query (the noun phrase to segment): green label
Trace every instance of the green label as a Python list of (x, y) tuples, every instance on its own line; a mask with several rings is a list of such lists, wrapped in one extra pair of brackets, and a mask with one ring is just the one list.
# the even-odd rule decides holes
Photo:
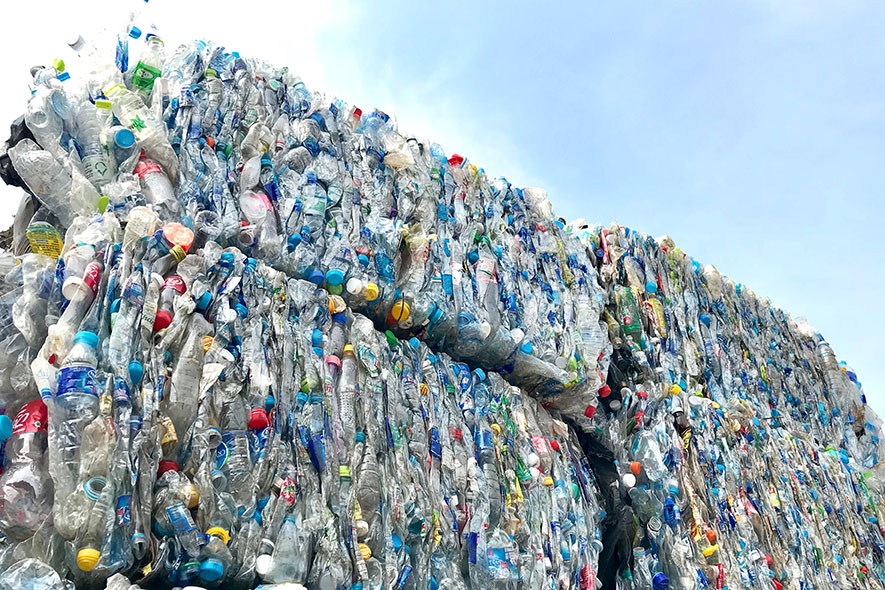
[(154, 83), (155, 79), (161, 76), (161, 70), (153, 66), (148, 65), (143, 62), (139, 61), (133, 73), (132, 82), (132, 86), (145, 91), (150, 91)]

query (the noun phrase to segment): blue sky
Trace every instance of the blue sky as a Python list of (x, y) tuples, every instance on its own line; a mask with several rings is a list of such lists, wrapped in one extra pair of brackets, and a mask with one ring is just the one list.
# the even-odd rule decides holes
[[(885, 288), (882, 241), (876, 234), (885, 220), (881, 200), (885, 187), (885, 37), (881, 33), (885, 7), (881, 2), (798, 0), (537, 3), (533, 2), (371, 2), (263, 2), (255, 5), (163, 0), (101, 0), (85, 12), (82, 3), (33, 1), (12, 7), (9, 22), (45, 22), (41, 29), (4, 31), (7, 50), (0, 72), (7, 83), (0, 101), (0, 120), (11, 121), (25, 106), (29, 66), (64, 53), (64, 38), (121, 21), (127, 10), (140, 10), (175, 42), (197, 35), (289, 67), (311, 85), (365, 108), (377, 107), (396, 115), (402, 130), (440, 142), (448, 152), (459, 152), (494, 176), (505, 175), (515, 184), (545, 187), (560, 216), (605, 223), (613, 221), (656, 235), (667, 233), (687, 252), (809, 322), (826, 336), (840, 356), (856, 369), (874, 408), (885, 410), (885, 364), (878, 360), (879, 335), (885, 331), (880, 292)], [(18, 195), (0, 186), (0, 212), (8, 216)]]

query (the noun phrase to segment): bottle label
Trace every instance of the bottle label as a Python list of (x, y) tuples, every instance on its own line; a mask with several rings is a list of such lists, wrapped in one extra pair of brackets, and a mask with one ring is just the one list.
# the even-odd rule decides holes
[(54, 258), (58, 258), (62, 252), (63, 244), (59, 233), (55, 228), (48, 224), (42, 223), (35, 223), (28, 227), (26, 231), (26, 235), (32, 252)]
[(47, 433), (48, 425), (48, 420), (47, 407), (41, 399), (38, 399), (25, 404), (19, 411), (13, 424), (12, 436), (24, 433), (37, 432)]
[(83, 283), (91, 292), (94, 297), (97, 292), (100, 279), (100, 274), (101, 270), (99, 265), (93, 261), (85, 269), (83, 277)]
[(188, 512), (184, 505), (180, 503), (166, 509), (166, 512), (172, 527), (176, 534), (184, 534), (195, 530), (194, 524), (192, 522)]
[(82, 160), (85, 177), (92, 183), (99, 181), (112, 180), (111, 170), (107, 162), (104, 154), (94, 154), (84, 157)]
[(215, 454), (216, 469), (221, 469), (227, 462), (229, 458), (230, 454), (228, 446), (225, 442), (221, 442), (216, 449)]
[(292, 478), (287, 476), (285, 480), (282, 483), (280, 491), (280, 495), (290, 506), (294, 503), (296, 496), (296, 483)]
[(122, 495), (117, 498), (116, 509), (116, 521), (117, 525), (123, 525), (131, 522), (131, 513), (130, 509), (131, 499), (131, 495)]
[(140, 90), (148, 92), (151, 90), (156, 79), (161, 76), (161, 70), (153, 66), (148, 65), (143, 62), (139, 61), (134, 70), (132, 80), (132, 86)]
[(164, 288), (169, 288), (173, 289), (182, 295), (186, 290), (186, 285), (184, 281), (180, 276), (176, 275), (172, 275), (167, 277), (164, 283)]
[(144, 177), (154, 173), (164, 173), (161, 167), (155, 162), (151, 160), (142, 160), (135, 166), (134, 174), (140, 178), (144, 178)]
[(98, 393), (96, 388), (95, 379), (96, 372), (94, 368), (83, 366), (63, 367), (58, 373), (58, 383), (57, 396), (73, 392), (82, 393), (87, 393), (97, 397)]

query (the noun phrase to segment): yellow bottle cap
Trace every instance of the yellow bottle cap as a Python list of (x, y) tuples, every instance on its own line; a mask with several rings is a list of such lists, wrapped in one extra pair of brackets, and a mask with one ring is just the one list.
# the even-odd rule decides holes
[(365, 561), (371, 558), (372, 554), (370, 547), (364, 543), (358, 543), (358, 547)]
[(100, 557), (100, 551), (93, 548), (86, 548), (80, 550), (77, 555), (77, 564), (80, 569), (87, 572), (92, 571)]
[(352, 345), (350, 344), (348, 344), (344, 346), (343, 351), (345, 354), (349, 352), (352, 353), (354, 353), (354, 349)]
[(344, 465), (340, 465), (339, 468), (339, 477), (342, 478), (350, 478), (351, 474), (349, 466)]
[(678, 395), (682, 392), (682, 388), (677, 384), (673, 384), (669, 389), (669, 392), (673, 395)]
[(708, 557), (715, 553), (719, 548), (718, 544), (714, 544), (703, 549), (701, 553), (705, 556), (703, 557)]
[(206, 531), (206, 534), (220, 538), (226, 545), (230, 539), (230, 534), (228, 530), (227, 530), (222, 527), (217, 526), (211, 527)]
[(65, 71), (65, 63), (61, 58), (57, 58), (53, 61), (52, 65), (54, 69), (55, 69), (60, 73)]
[(554, 485), (554, 481), (552, 477), (548, 476), (544, 478), (544, 485), (548, 487), (550, 487)]
[(380, 295), (380, 290), (378, 286), (374, 283), (369, 282), (365, 287), (365, 293), (366, 301), (375, 301)]
[(407, 320), (410, 316), (410, 307), (408, 303), (404, 301), (400, 300), (394, 303), (391, 309), (391, 317), (398, 322)]
[(179, 245), (174, 245), (170, 250), (170, 254), (175, 258), (177, 262), (181, 262), (186, 256), (186, 252), (183, 247)]
[(500, 435), (501, 431), (501, 427), (496, 423), (492, 423), (490, 426), (491, 430), (496, 434), (494, 435)]

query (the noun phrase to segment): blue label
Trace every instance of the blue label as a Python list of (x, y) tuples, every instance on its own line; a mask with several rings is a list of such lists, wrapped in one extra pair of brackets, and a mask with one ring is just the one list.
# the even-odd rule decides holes
[(97, 397), (98, 395), (96, 388), (95, 379), (96, 372), (94, 368), (79, 366), (63, 368), (58, 372), (58, 384), (57, 395), (62, 395), (70, 393), (87, 393)]
[(228, 446), (225, 442), (221, 442), (216, 449), (215, 454), (216, 469), (221, 469), (227, 462), (230, 456), (230, 452)]
[(173, 530), (177, 534), (189, 533), (195, 529), (188, 512), (184, 505), (180, 503), (166, 509), (166, 512)]
[(131, 495), (122, 495), (117, 498), (116, 511), (116, 521), (117, 525), (122, 525), (131, 522), (131, 514), (130, 509), (131, 499)]

